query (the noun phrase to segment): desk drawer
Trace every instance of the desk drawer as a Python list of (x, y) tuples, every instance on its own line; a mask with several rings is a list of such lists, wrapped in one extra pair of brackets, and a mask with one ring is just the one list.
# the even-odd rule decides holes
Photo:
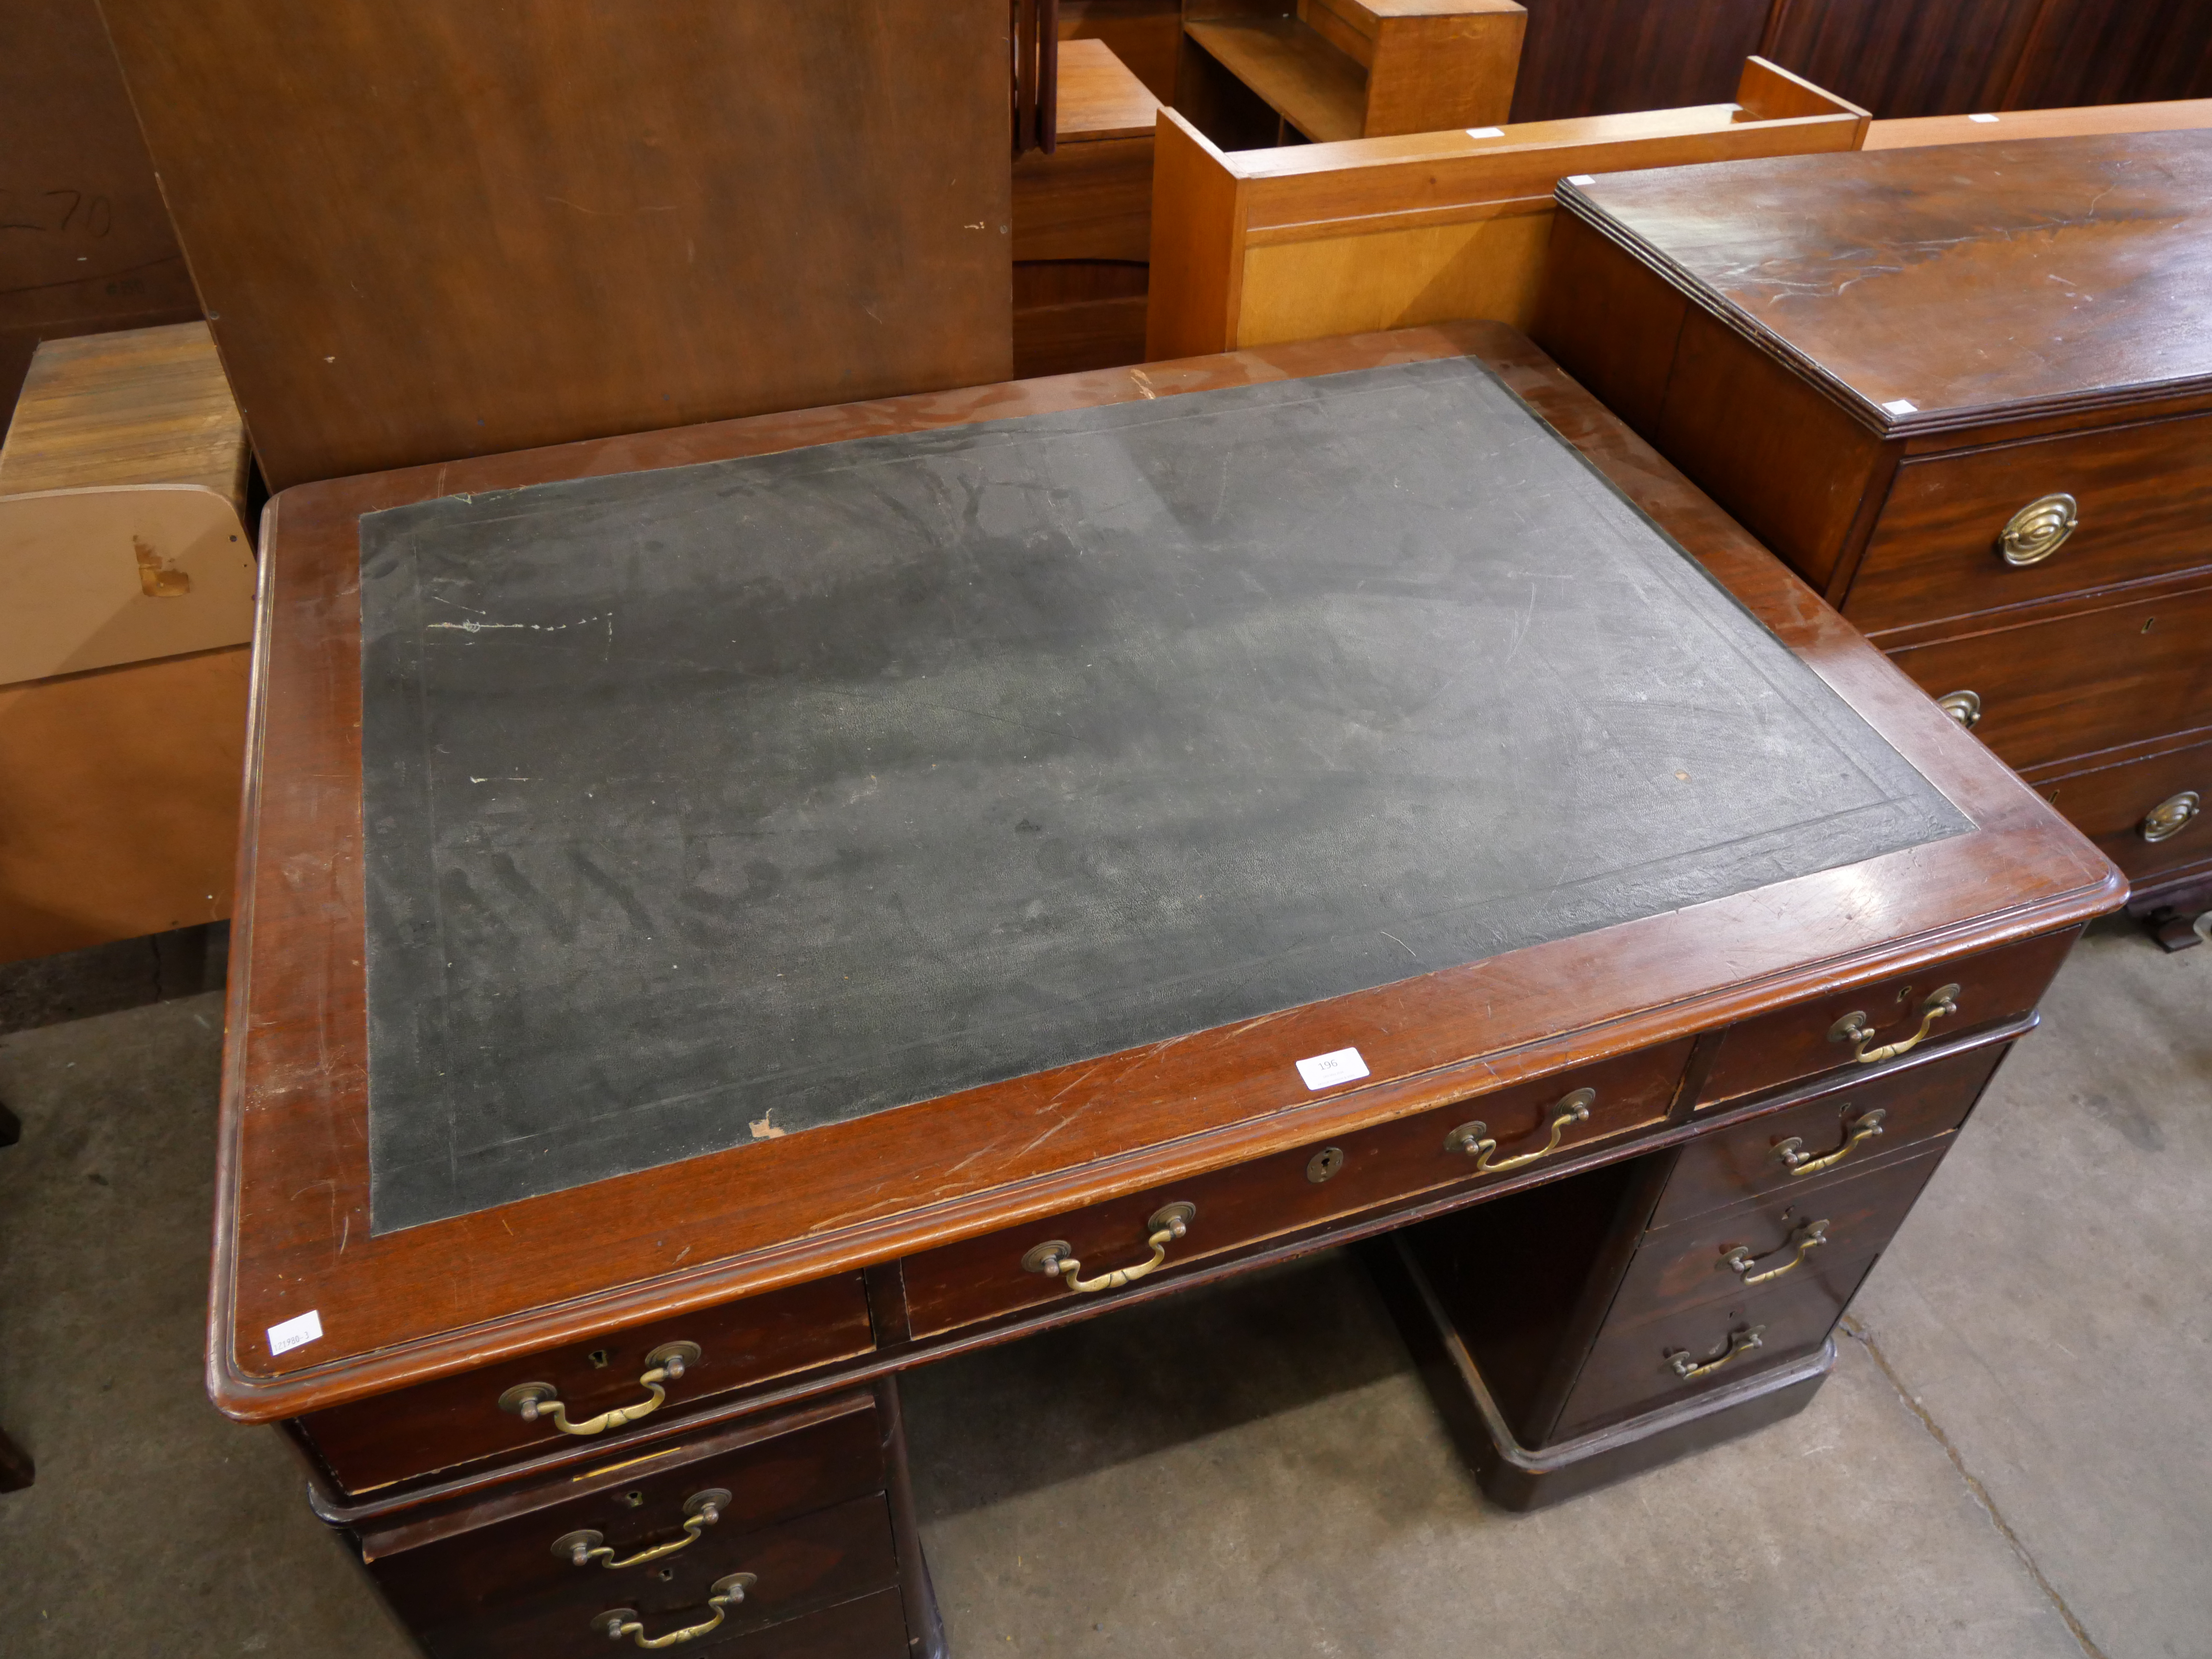
[[(1845, 617), (1869, 633), (2212, 565), (2212, 416), (2199, 415), (2012, 444), (1967, 454), (1908, 460), (1901, 465), (1843, 608)], [(2075, 499), (2076, 526), (2052, 553), (2026, 566), (2009, 563), (1999, 547), (2007, 522), (2033, 501), (2062, 492)]]
[(1955, 1127), (1964, 1120), (2009, 1045), (1993, 1044), (1857, 1080), (1845, 1079), (1814, 1099), (1692, 1141), (1682, 1148), (1650, 1223), (1656, 1229), (1756, 1196), (1802, 1191), (1832, 1170), (1852, 1175)]
[(1479, 1121), (1496, 1144), (1488, 1161), (1505, 1164), (1543, 1152), (1565, 1101), (1581, 1089), (1594, 1091), (1587, 1119), (1562, 1127), (1552, 1161), (1663, 1126), (1691, 1045), (1684, 1040), (1222, 1170), (951, 1245), (906, 1260), (903, 1273), (911, 1329), (919, 1337), (1077, 1295), (1061, 1279), (1024, 1264), (1047, 1241), (1065, 1242), (1087, 1281), (1150, 1261), (1150, 1218), (1176, 1202), (1196, 1206), (1182, 1237), (1165, 1247), (1168, 1269), (1434, 1189), (1486, 1184), (1513, 1172), (1472, 1173), (1470, 1156), (1446, 1146), (1454, 1130)]
[(2116, 766), (2037, 777), (2033, 785), (2132, 879), (2152, 878), (2212, 859), (2212, 741), (2184, 747)]
[[(886, 1489), (884, 1423), (871, 1394), (842, 1395), (772, 1417), (749, 1419), (652, 1447), (612, 1448), (600, 1464), (534, 1479), (526, 1475), (465, 1508), (368, 1532), (361, 1538), (362, 1556), (401, 1615), (417, 1631), (480, 1625), (503, 1607), (582, 1591), (588, 1597), (645, 1580), (687, 1555), (719, 1556), (726, 1541)], [(555, 1543), (585, 1533), (597, 1534), (586, 1547), (610, 1551), (580, 1569)], [(672, 1545), (680, 1546), (653, 1562), (618, 1569), (599, 1565)], [(711, 1503), (714, 1520), (701, 1519)]]
[[(1922, 1042), (1932, 1048), (1957, 1035), (2031, 1013), (2079, 933), (2070, 929), (1919, 969), (1908, 977), (1867, 982), (1745, 1021), (1729, 1030), (1699, 1096), (1700, 1110), (1836, 1070), (1863, 1070), (1853, 1055), (1912, 1039), (1927, 1015), (1929, 999), (1945, 985), (1956, 984), (1955, 1012), (1936, 1018)], [(1870, 1038), (1863, 1045), (1849, 1034), (1838, 1035), (1838, 1022), (1854, 1012), (1864, 1015)]]
[(2212, 586), (2112, 605), (1893, 651), (1892, 659), (1933, 697), (1971, 691), (1979, 702), (1975, 732), (2006, 763), (2022, 769), (2212, 724), (2212, 655), (2203, 646), (2212, 625)]
[[(652, 1391), (639, 1380), (662, 1345), (688, 1341), (699, 1350), (678, 1377), (663, 1381), (667, 1399), (641, 1422), (657, 1426), (735, 1389), (871, 1350), (874, 1341), (860, 1275), (850, 1273), (630, 1329), (618, 1331), (305, 1416), (298, 1425), (345, 1492), (358, 1494), (399, 1481), (492, 1457), (536, 1453), (569, 1440), (544, 1409), (533, 1421), (501, 1406), (509, 1392), (535, 1382), (553, 1390), (569, 1420), (582, 1424), (611, 1409), (648, 1402)], [(639, 1431), (615, 1425), (595, 1437), (612, 1445)]]
[(1864, 1264), (1886, 1248), (1950, 1145), (1948, 1133), (1916, 1156), (1855, 1175), (1848, 1172), (1814, 1176), (1801, 1189), (1784, 1191), (1647, 1232), (1616, 1294), (1608, 1318), (1608, 1325), (1639, 1323), (1711, 1303), (1739, 1301), (1762, 1291), (1778, 1294), (1790, 1285), (1821, 1283), (1844, 1297)]

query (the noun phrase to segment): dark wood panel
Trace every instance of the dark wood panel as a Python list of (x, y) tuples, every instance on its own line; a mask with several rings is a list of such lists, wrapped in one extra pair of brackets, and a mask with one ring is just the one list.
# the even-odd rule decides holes
[[(467, 1509), (372, 1532), (361, 1539), (362, 1553), (389, 1601), (410, 1628), (422, 1631), (494, 1625), (500, 1608), (547, 1600), (568, 1605), (667, 1582), (656, 1575), (679, 1555), (744, 1557), (757, 1550), (753, 1534), (886, 1489), (882, 1424), (867, 1395), (826, 1417), (820, 1408), (786, 1415), (799, 1426), (779, 1433), (780, 1419), (725, 1429), (640, 1462), (611, 1448), (605, 1469), (515, 1482)], [(611, 1551), (580, 1566), (553, 1546), (586, 1531), (599, 1534), (585, 1547)], [(715, 1516), (687, 1543), (687, 1525), (702, 1513), (691, 1500), (716, 1492)], [(605, 1565), (674, 1544), (681, 1547), (651, 1562), (617, 1569)]]
[(1972, 690), (1979, 698), (1980, 714), (1974, 732), (2008, 763), (2023, 769), (2148, 738), (2212, 724), (2212, 659), (2203, 645), (2212, 620), (2212, 588), (2202, 587), (2152, 596), (1893, 651), (1894, 659), (1933, 696)]
[(1016, 261), (1049, 260), (1147, 261), (1150, 257), (1153, 140), (1148, 137), (1064, 143), (1053, 154), (1033, 153), (1021, 157), (1013, 172), (1013, 258)]
[(410, 0), (381, 7), (302, 6), (276, 0), (106, 0), (105, 13), (264, 472), (275, 489), (301, 481), (807, 404), (1000, 380), (1010, 368), (1008, 12), (1003, 0), (827, 0), (796, 9), (778, 0), (674, 0), (646, 14), (571, 0), (514, 11)]
[[(2061, 767), (2039, 772), (2030, 781), (2136, 882), (2157, 879), (2212, 861), (2212, 739), (2170, 748), (2117, 764), (2071, 771)], [(2154, 810), (2171, 802), (2170, 812), (2187, 811), (2180, 828), (2152, 841), (2143, 832)], [(2188, 793), (2198, 797), (2193, 809), (2179, 805)]]
[(1819, 1282), (1841, 1301), (1867, 1261), (1884, 1249), (1953, 1140), (1948, 1131), (1930, 1139), (1915, 1155), (1856, 1173), (1847, 1168), (1811, 1177), (1801, 1184), (1647, 1232), (1625, 1276), (1607, 1320), (1607, 1331), (1665, 1320), (1708, 1304), (1790, 1293), (1792, 1287)]
[[(1692, 1141), (1682, 1149), (1650, 1223), (1662, 1227), (1754, 1195), (1798, 1190), (1824, 1175), (1815, 1165), (1841, 1155), (1827, 1170), (1854, 1171), (1896, 1156), (1935, 1135), (1952, 1131), (1964, 1120), (2008, 1048), (1994, 1044), (1841, 1086), (1818, 1098)], [(1785, 1146), (1798, 1158), (1795, 1165), (1781, 1153)]]
[(1778, 0), (1762, 55), (1885, 118), (1987, 111), (2002, 107), (2041, 0)]
[(1838, 1021), (1854, 1012), (1865, 1014), (1870, 1032), (1868, 1050), (1911, 1038), (1923, 1022), (1926, 1000), (1945, 984), (1957, 983), (1956, 1013), (1938, 1018), (1929, 1027), (1926, 1043), (1932, 1048), (1967, 1031), (2018, 1018), (2033, 1009), (2077, 936), (2070, 932), (2052, 934), (1982, 955), (1930, 963), (1911, 975), (1861, 983), (1809, 999), (1799, 1006), (1741, 1024), (1729, 1030), (1699, 1097), (1701, 1109), (1831, 1071), (1854, 1067), (1854, 1043), (1832, 1036)]
[(941, 1638), (934, 1647), (917, 1637), (910, 1648), (908, 1620), (901, 1617), (900, 1591), (884, 1590), (819, 1612), (777, 1624), (765, 1630), (710, 1649), (726, 1659), (942, 1659)]
[(2039, 108), (2198, 98), (2212, 95), (2212, 9), (2201, 0), (2042, 0), (2035, 23), (2008, 86), (2004, 108)]
[[(653, 1426), (727, 1392), (766, 1378), (866, 1352), (874, 1341), (860, 1274), (842, 1273), (663, 1322), (595, 1334), (593, 1338), (302, 1418), (299, 1426), (343, 1487), (354, 1493), (497, 1455), (525, 1455), (561, 1444), (564, 1435), (547, 1415), (532, 1423), (499, 1405), (507, 1389), (529, 1382), (550, 1384), (576, 1423), (651, 1398), (639, 1381), (649, 1353), (665, 1342), (690, 1341), (702, 1351), (680, 1377), (665, 1382), (669, 1401), (639, 1421)], [(618, 1425), (601, 1431), (606, 1444), (619, 1444), (630, 1431)]]
[[(2185, 571), (2212, 562), (2212, 413), (2172, 420), (2121, 425), (1901, 464), (1842, 608), (1847, 617), (1869, 634)], [(2014, 566), (2000, 552), (2000, 536), (2016, 513), (2057, 492), (2075, 498), (2078, 525), (2055, 551), (2035, 563)]]
[(1055, 1239), (1069, 1243), (1086, 1279), (1148, 1261), (1149, 1220), (1163, 1206), (1184, 1201), (1197, 1206), (1185, 1237), (1167, 1249), (1167, 1261), (1178, 1265), (1443, 1186), (1485, 1184), (1512, 1171), (1476, 1175), (1474, 1158), (1448, 1144), (1453, 1131), (1478, 1120), (1498, 1145), (1491, 1160), (1502, 1164), (1544, 1149), (1565, 1097), (1583, 1088), (1594, 1091), (1586, 1121), (1564, 1127), (1554, 1158), (1565, 1163), (1578, 1152), (1665, 1123), (1691, 1044), (1680, 1042), (1401, 1119), (1386, 1125), (1127, 1197), (1084, 1212), (1053, 1216), (908, 1259), (903, 1267), (909, 1316), (920, 1336), (1068, 1297), (1061, 1282), (1024, 1267), (1031, 1247)]
[(1759, 52), (1771, 0), (1524, 0), (1528, 19), (1510, 119), (1516, 123), (1734, 101), (1744, 58)]
[(530, 1596), (441, 1626), (412, 1626), (415, 1636), (431, 1659), (480, 1659), (512, 1655), (518, 1659), (582, 1659), (607, 1651), (608, 1638), (597, 1619), (611, 1609), (631, 1609), (648, 1641), (713, 1618), (709, 1598), (725, 1576), (742, 1572), (755, 1575), (741, 1601), (731, 1606), (711, 1638), (693, 1638), (686, 1648), (704, 1648), (862, 1595), (897, 1585), (896, 1561), (886, 1498), (878, 1492), (743, 1535), (710, 1528), (695, 1545), (651, 1566), (619, 1573), (594, 1567), (571, 1571), (572, 1577)]
[(1103, 41), (1155, 96), (1166, 102), (1174, 100), (1177, 55), (1182, 35), (1182, 0), (1058, 0), (1058, 28), (1062, 39), (1094, 39)]

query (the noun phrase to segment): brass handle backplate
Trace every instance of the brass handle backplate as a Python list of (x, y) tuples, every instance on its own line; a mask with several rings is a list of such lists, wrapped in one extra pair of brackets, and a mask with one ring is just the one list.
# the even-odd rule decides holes
[(563, 1535), (551, 1545), (553, 1553), (578, 1567), (586, 1567), (596, 1562), (609, 1569), (618, 1570), (643, 1565), (678, 1553), (697, 1540), (704, 1528), (717, 1522), (732, 1499), (730, 1491), (715, 1487), (693, 1494), (684, 1504), (684, 1536), (621, 1559), (614, 1559), (615, 1552), (604, 1542), (604, 1534), (593, 1529), (580, 1529)]
[(2057, 552), (2079, 526), (2079, 507), (2075, 497), (2061, 491), (2039, 497), (2017, 511), (2002, 528), (1998, 544), (2005, 563), (2017, 568), (2037, 564)]
[(1826, 1243), (1829, 1221), (1825, 1218), (1808, 1223), (1797, 1230), (1775, 1255), (1791, 1250), (1790, 1259), (1778, 1266), (1754, 1272), (1762, 1261), (1772, 1258), (1753, 1258), (1750, 1246), (1738, 1245), (1729, 1250), (1723, 1259), (1724, 1265), (1741, 1277), (1745, 1286), (1757, 1285), (1775, 1280), (1795, 1270), (1810, 1252)]
[(520, 1415), (527, 1423), (548, 1419), (561, 1431), (574, 1436), (592, 1436), (637, 1421), (653, 1413), (666, 1399), (665, 1383), (681, 1378), (688, 1366), (697, 1363), (702, 1356), (699, 1346), (684, 1340), (659, 1346), (646, 1356), (647, 1367), (638, 1381), (651, 1395), (644, 1402), (611, 1409), (580, 1424), (571, 1421), (554, 1385), (538, 1382), (519, 1383), (503, 1392), (497, 1401), (500, 1409)]
[(1854, 1060), (1860, 1064), (1874, 1064), (1901, 1055), (1916, 1048), (1929, 1034), (1938, 1019), (1956, 1012), (1960, 987), (1955, 983), (1945, 985), (1929, 995), (1921, 1004), (1922, 1020), (1912, 1036), (1874, 1048), (1868, 1047), (1875, 1034), (1863, 1011), (1854, 1011), (1838, 1018), (1827, 1033), (1830, 1042), (1851, 1042)]
[(1494, 1163), (1498, 1142), (1489, 1135), (1486, 1123), (1478, 1120), (1457, 1127), (1446, 1137), (1445, 1148), (1448, 1152), (1474, 1157), (1477, 1173), (1503, 1173), (1530, 1165), (1557, 1151), (1569, 1126), (1588, 1121), (1597, 1095), (1592, 1088), (1579, 1088), (1561, 1099), (1554, 1109), (1548, 1141), (1540, 1149)]
[(1802, 1139), (1793, 1136), (1775, 1143), (1773, 1153), (1793, 1177), (1817, 1174), (1843, 1163), (1863, 1143), (1882, 1133), (1887, 1109), (1872, 1109), (1852, 1119), (1847, 1119), (1843, 1125), (1845, 1139), (1841, 1146), (1825, 1154), (1817, 1156), (1804, 1152)]
[(1021, 1259), (1024, 1270), (1060, 1278), (1072, 1292), (1091, 1294), (1119, 1288), (1147, 1276), (1164, 1263), (1169, 1245), (1184, 1237), (1197, 1212), (1194, 1205), (1178, 1201), (1164, 1206), (1147, 1219), (1147, 1243), (1152, 1252), (1150, 1260), (1133, 1267), (1115, 1269), (1090, 1279), (1081, 1278), (1081, 1265), (1066, 1240), (1049, 1240), (1031, 1248)]
[(712, 1584), (708, 1604), (714, 1614), (707, 1620), (653, 1638), (647, 1638), (637, 1610), (622, 1607), (601, 1613), (591, 1621), (591, 1629), (619, 1643), (627, 1637), (640, 1649), (659, 1650), (686, 1644), (718, 1628), (725, 1620), (729, 1608), (744, 1601), (746, 1589), (757, 1581), (755, 1573), (741, 1572), (725, 1575)]
[(1730, 1333), (1719, 1352), (1703, 1361), (1698, 1360), (1686, 1350), (1669, 1351), (1664, 1357), (1681, 1380), (1694, 1380), (1717, 1370), (1741, 1355), (1763, 1346), (1764, 1326), (1741, 1327)]
[(1963, 690), (1945, 695), (1936, 700), (1939, 708), (1964, 727), (1970, 730), (1977, 726), (1983, 714), (1982, 698), (1972, 690)]
[(2145, 842), (2161, 842), (2179, 833), (2197, 817), (2201, 810), (2201, 798), (2197, 791), (2183, 791), (2169, 798), (2151, 810), (2138, 825), (2138, 833)]

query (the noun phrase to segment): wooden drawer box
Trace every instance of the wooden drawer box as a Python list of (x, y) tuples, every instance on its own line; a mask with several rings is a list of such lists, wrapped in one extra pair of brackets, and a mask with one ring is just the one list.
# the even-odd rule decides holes
[(1497, 1144), (1491, 1160), (1504, 1164), (1542, 1151), (1566, 1098), (1583, 1088), (1595, 1091), (1586, 1119), (1562, 1129), (1553, 1160), (1664, 1125), (1691, 1044), (1686, 1040), (1420, 1114), (1366, 1131), (1019, 1227), (988, 1234), (908, 1259), (903, 1272), (911, 1329), (917, 1338), (1072, 1295), (1060, 1279), (1024, 1267), (1025, 1255), (1048, 1240), (1068, 1243), (1086, 1279), (1146, 1261), (1150, 1218), (1177, 1201), (1196, 1206), (1184, 1237), (1167, 1249), (1170, 1267), (1440, 1188), (1486, 1183), (1511, 1172), (1475, 1173), (1470, 1155), (1446, 1145), (1455, 1128), (1479, 1121)]
[(921, 1650), (910, 1648), (908, 1626), (897, 1591), (886, 1589), (768, 1627), (726, 1644), (712, 1644), (712, 1650), (732, 1659), (910, 1659)]
[(2003, 760), (2022, 769), (2131, 743), (2147, 736), (2212, 725), (2212, 654), (2204, 648), (2212, 624), (2212, 586), (2069, 611), (2063, 615), (1890, 652), (1897, 665), (1934, 697), (1969, 690), (1978, 698), (1979, 716), (1973, 731)]
[[(1867, 1053), (1912, 1038), (1925, 1019), (1929, 999), (1945, 985), (1956, 984), (1955, 1012), (1936, 1019), (1923, 1041), (1930, 1048), (1971, 1030), (2024, 1017), (2033, 1009), (2078, 933), (2071, 929), (1920, 969), (1911, 975), (1857, 986), (1744, 1022), (1729, 1030), (1699, 1095), (1699, 1110), (1855, 1064), (1853, 1053), (1862, 1046)], [(1865, 1015), (1869, 1038), (1864, 1045), (1837, 1032), (1839, 1021), (1855, 1012)]]
[[(673, 1566), (678, 1556), (722, 1559), (722, 1544), (885, 1489), (884, 1427), (871, 1394), (845, 1395), (775, 1417), (749, 1419), (635, 1455), (614, 1448), (601, 1468), (533, 1479), (527, 1475), (465, 1509), (368, 1532), (361, 1539), (363, 1559), (411, 1628), (428, 1630), (479, 1629), (506, 1607), (613, 1594)], [(611, 1551), (580, 1567), (556, 1543), (593, 1534), (586, 1548)], [(654, 1561), (618, 1569), (602, 1566), (675, 1544), (681, 1547)], [(701, 1522), (708, 1494), (716, 1518)]]
[[(1902, 463), (1842, 609), (1860, 629), (1871, 634), (2212, 565), (2212, 416), (2111, 427)], [(2007, 522), (2030, 503), (2059, 492), (2076, 500), (2077, 526), (2053, 553), (2030, 564), (2011, 564), (1999, 549)]]
[[(652, 1394), (639, 1380), (662, 1345), (688, 1341), (700, 1350), (678, 1377), (664, 1382), (667, 1401), (641, 1422), (657, 1426), (738, 1387), (870, 1351), (874, 1340), (860, 1275), (848, 1273), (626, 1331), (522, 1357), (301, 1417), (299, 1428), (343, 1489), (354, 1494), (483, 1459), (540, 1451), (563, 1443), (564, 1434), (544, 1407), (534, 1421), (501, 1404), (513, 1391), (535, 1382), (553, 1389), (570, 1420), (581, 1424), (608, 1410), (647, 1402)], [(601, 1432), (608, 1444), (619, 1443), (634, 1429), (616, 1425)]]
[(2045, 769), (2029, 781), (2096, 842), (2100, 849), (2132, 878), (2150, 878), (2212, 860), (2212, 749), (2210, 740), (2112, 765), (2073, 772), (2062, 766)]
[(1896, 1157), (1960, 1126), (2008, 1048), (1994, 1043), (1861, 1079), (1843, 1079), (1816, 1097), (1692, 1141), (1682, 1148), (1650, 1223), (1656, 1229), (1753, 1197), (1799, 1192), (1832, 1172), (1853, 1174)]

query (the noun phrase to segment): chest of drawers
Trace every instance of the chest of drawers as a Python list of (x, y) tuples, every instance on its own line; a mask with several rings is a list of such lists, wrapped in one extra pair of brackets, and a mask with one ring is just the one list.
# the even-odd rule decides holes
[(2131, 905), (2175, 949), (2212, 930), (2212, 134), (2173, 132), (1894, 150), (1618, 175), (1562, 185), (1547, 293), (1534, 331), (1545, 348), (1804, 576), (1940, 703), (2105, 848), (2135, 883)]

